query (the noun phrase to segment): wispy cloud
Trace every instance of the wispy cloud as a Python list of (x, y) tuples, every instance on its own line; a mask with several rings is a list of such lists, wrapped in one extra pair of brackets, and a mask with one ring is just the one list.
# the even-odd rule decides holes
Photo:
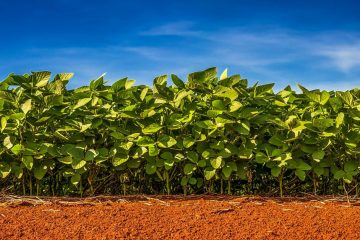
[(360, 40), (359, 43), (346, 45), (337, 45), (329, 47), (325, 47), (322, 49), (316, 51), (317, 54), (325, 57), (328, 58), (332, 66), (334, 66), (341, 70), (341, 71), (348, 72), (357, 67), (360, 67)]
[(194, 23), (190, 21), (182, 21), (178, 22), (173, 22), (158, 26), (149, 29), (140, 33), (141, 35), (156, 36), (198, 36), (202, 34), (202, 33), (203, 32), (199, 31), (192, 30)]

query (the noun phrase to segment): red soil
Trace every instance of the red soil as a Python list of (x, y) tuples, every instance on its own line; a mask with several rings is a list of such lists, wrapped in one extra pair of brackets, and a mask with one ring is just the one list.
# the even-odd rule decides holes
[(297, 198), (281, 200), (276, 198), (208, 196), (178, 197), (133, 197), (119, 198), (86, 199), (81, 203), (72, 199), (44, 199), (43, 204), (33, 205), (40, 202), (17, 201), (16, 204), (0, 198), (0, 239), (360, 239), (360, 202), (355, 202), (349, 205), (345, 202), (335, 201), (327, 199), (313, 200)]

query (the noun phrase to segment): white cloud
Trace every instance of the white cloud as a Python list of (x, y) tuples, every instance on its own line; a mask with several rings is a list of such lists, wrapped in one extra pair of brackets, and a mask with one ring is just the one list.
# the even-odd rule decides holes
[(141, 35), (158, 36), (197, 36), (201, 34), (201, 32), (192, 30), (193, 24), (194, 26), (193, 22), (189, 21), (181, 21), (179, 22), (174, 22), (168, 23), (163, 25), (148, 29), (148, 30), (141, 32)]
[(316, 51), (317, 54), (325, 57), (329, 59), (331, 64), (341, 70), (341, 71), (348, 72), (357, 67), (360, 67), (360, 41), (359, 43), (347, 45), (335, 45), (330, 47), (326, 47), (322, 49)]

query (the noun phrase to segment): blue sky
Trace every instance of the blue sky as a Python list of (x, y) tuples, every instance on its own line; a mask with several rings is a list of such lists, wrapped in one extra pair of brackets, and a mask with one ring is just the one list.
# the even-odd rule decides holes
[(299, 83), (311, 88), (346, 90), (360, 85), (360, 1), (320, 1), (282, 1), (278, 0), (238, 1), (225, 0), (219, 1), (162, 1), (158, 0), (146, 1), (133, 0), (129, 1), (101, 0), (103, 1), (49, 0), (38, 1), (5, 0), (0, 2), (0, 78), (5, 78), (11, 71), (20, 74), (32, 71), (49, 70), (53, 72), (75, 72), (75, 77), (70, 83), (70, 87), (77, 87), (86, 84), (106, 71), (109, 83), (126, 76), (136, 80), (138, 84), (151, 84), (154, 76), (173, 73), (185, 78), (187, 73), (215, 66), (221, 70), (228, 68), (229, 74), (239, 74), (253, 83), (257, 81), (264, 83), (275, 82), (278, 88)]

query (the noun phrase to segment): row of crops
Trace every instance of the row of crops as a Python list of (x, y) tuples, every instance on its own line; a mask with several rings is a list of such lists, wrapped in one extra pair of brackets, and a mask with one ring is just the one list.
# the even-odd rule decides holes
[(160, 76), (154, 79), (153, 86), (134, 85), (134, 81), (126, 78), (117, 81), (111, 85), (107, 85), (102, 76), (88, 85), (75, 89), (65, 88), (73, 74), (57, 74), (51, 81), (50, 72), (34, 72), (28, 75), (10, 75), (0, 83), (0, 155), (0, 188), (4, 191), (21, 194), (56, 195), (79, 194), (83, 195), (104, 194), (165, 193), (169, 194), (214, 192), (219, 193), (292, 194), (302, 192), (312, 192), (321, 194), (342, 193), (357, 193), (359, 180), (360, 126), (360, 92), (357, 88), (349, 91), (331, 91), (309, 90), (299, 85), (301, 93), (287, 87), (275, 94), (273, 90), (274, 84), (248, 86), (247, 79), (241, 79), (239, 75), (228, 76), (225, 70), (219, 78), (215, 68), (189, 74), (186, 82), (171, 74), (172, 86), (167, 83), (167, 76)]

